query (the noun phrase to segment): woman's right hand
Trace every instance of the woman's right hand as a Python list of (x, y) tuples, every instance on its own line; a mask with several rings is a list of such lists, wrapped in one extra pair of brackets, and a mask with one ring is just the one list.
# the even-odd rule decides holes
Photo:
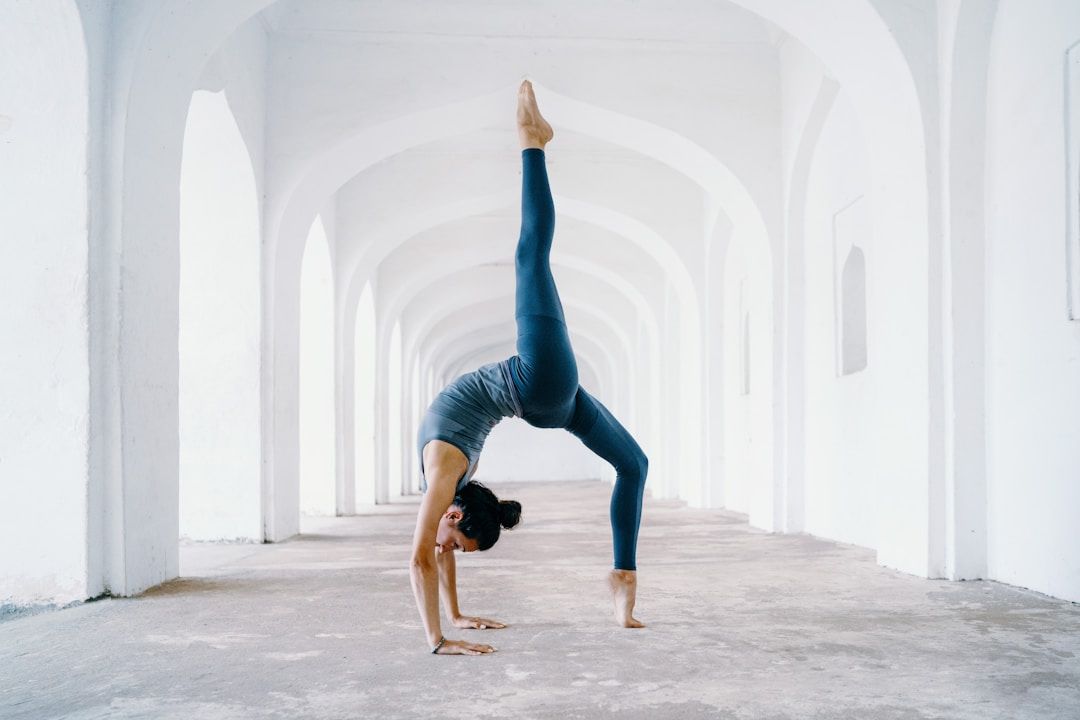
[(489, 645), (473, 643), (459, 640), (446, 640), (435, 654), (444, 655), (477, 655), (495, 652), (495, 648)]

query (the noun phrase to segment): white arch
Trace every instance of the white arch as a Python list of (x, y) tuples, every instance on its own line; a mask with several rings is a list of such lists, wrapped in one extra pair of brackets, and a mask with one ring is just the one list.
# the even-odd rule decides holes
[(785, 450), (777, 460), (785, 480), (780, 485), (783, 506), (778, 511), (780, 527), (789, 532), (802, 532), (805, 527), (805, 396), (806, 386), (805, 333), (806, 329), (805, 304), (805, 222), (808, 185), (813, 156), (839, 91), (839, 85), (831, 78), (823, 77), (802, 130), (791, 167), (787, 196), (787, 234), (785, 246), (786, 266), (782, 281), (787, 291), (785, 354), (786, 395), (785, 399), (786, 413), (782, 427), (781, 443)]
[[(775, 386), (771, 376), (773, 365), (773, 318), (769, 248), (736, 240), (728, 245), (724, 268), (724, 356), (725, 490), (726, 506), (749, 515), (749, 523), (770, 531), (777, 529), (776, 475), (773, 466), (773, 402)], [(744, 375), (750, 371), (756, 379), (751, 382), (748, 395), (743, 392)], [(751, 317), (749, 330), (743, 322), (747, 315)]]
[[(781, 2), (777, 0), (731, 0), (736, 4), (762, 16), (800, 40), (821, 60), (852, 99), (866, 136), (874, 187), (873, 224), (877, 250), (876, 259), (891, 272), (877, 292), (894, 300), (875, 322), (888, 329), (877, 338), (882, 359), (879, 369), (894, 381), (881, 399), (884, 406), (906, 409), (881, 420), (880, 436), (891, 440), (875, 449), (880, 459), (879, 562), (920, 575), (940, 573), (937, 561), (931, 562), (931, 498), (939, 494), (944, 480), (944, 451), (931, 429), (943, 424), (942, 276), (940, 236), (931, 218), (927, 154), (933, 150), (925, 128), (923, 110), (912, 71), (896, 39), (872, 3), (861, 0), (825, 0), (813, 3)], [(773, 256), (774, 309), (784, 300), (776, 294), (783, 288), (779, 254)], [(781, 348), (785, 319), (781, 316), (773, 329), (782, 335), (773, 345)], [(787, 415), (782, 395), (776, 398), (779, 417)], [(778, 387), (783, 373), (777, 370)]]
[[(644, 431), (648, 438), (659, 440), (663, 415), (661, 408), (661, 370), (659, 329), (654, 309), (639, 289), (616, 273), (591, 260), (577, 257), (571, 253), (552, 252), (552, 268), (568, 267), (596, 277), (632, 303), (638, 318), (644, 322), (646, 331), (644, 366), (649, 372), (635, 371), (634, 375), (624, 379), (630, 384), (646, 383), (647, 422), (641, 422), (641, 404), (636, 404), (630, 409), (631, 416), (621, 421), (636, 427), (646, 426)], [(466, 256), (456, 262), (442, 263), (432, 268), (420, 268), (410, 273), (403, 283), (394, 287), (396, 292), (388, 302), (388, 317), (397, 317), (422, 289), (439, 278), (457, 275), (465, 269), (473, 266), (476, 262)], [(636, 344), (624, 333), (623, 342), (632, 356), (637, 358), (639, 352)], [(423, 336), (423, 331), (413, 334), (406, 353), (411, 353), (416, 346), (415, 338)], [(661, 464), (657, 462), (654, 467), (659, 470)]]
[[(500, 193), (437, 206), (420, 215), (412, 214), (389, 226), (380, 226), (366, 231), (371, 239), (369, 245), (382, 245), (383, 239), (390, 248), (397, 248), (408, 238), (422, 233), (440, 225), (475, 215), (482, 215), (519, 202), (515, 193)], [(658, 327), (655, 310), (637, 287), (601, 264), (574, 251), (555, 248), (551, 253), (551, 259), (554, 264), (578, 269), (592, 274), (615, 287), (633, 303), (645, 322), (651, 338), (658, 335)], [(446, 274), (477, 263), (464, 253), (456, 261), (431, 268), (418, 268), (393, 289), (384, 317), (398, 317), (402, 309), (419, 290), (428, 284), (431, 273)], [(378, 266), (360, 261), (355, 264), (345, 283), (347, 293), (353, 287), (360, 287), (373, 276)]]
[[(611, 328), (613, 321), (608, 317), (591, 309), (564, 300), (565, 307), (579, 313), (583, 317), (570, 328), (570, 337), (586, 337), (604, 350), (603, 355), (607, 358), (605, 375), (601, 376), (613, 409), (624, 409), (630, 397), (626, 384), (626, 378), (637, 373), (638, 361), (632, 354), (632, 346), (627, 344), (625, 334)], [(429, 347), (437, 347), (442, 338), (448, 335), (460, 337), (463, 343), (472, 335), (461, 330), (461, 323), (449, 319), (440, 324), (427, 328), (422, 340), (426, 347), (420, 353), (421, 360), (432, 356)], [(474, 310), (483, 303), (479, 302), (453, 313), (451, 317), (470, 319), (482, 316)], [(514, 325), (512, 321), (506, 324), (495, 325), (508, 331), (509, 344), (513, 345)], [(619, 341), (614, 348), (611, 340), (612, 334)], [(575, 356), (580, 349), (574, 344)], [(501, 305), (503, 301), (495, 303)]]
[[(401, 238), (414, 236), (444, 223), (474, 215), (487, 213), (518, 202), (519, 198), (514, 193), (501, 193), (478, 197), (434, 207), (422, 214), (412, 214), (370, 230), (368, 247), (386, 247), (388, 252), (402, 242)], [(654, 308), (639, 289), (625, 279), (591, 259), (579, 257), (572, 251), (553, 250), (551, 258), (555, 264), (571, 267), (595, 274), (633, 302), (640, 318), (644, 321), (647, 335), (646, 345), (649, 355), (649, 368), (660, 368), (660, 331)], [(405, 304), (411, 300), (419, 290), (430, 282), (432, 271), (419, 268), (392, 289), (383, 317), (394, 318), (399, 316)], [(648, 374), (650, 384), (649, 407), (657, 409), (649, 414), (649, 437), (659, 438), (664, 415), (660, 410), (661, 374), (658, 369)], [(344, 283), (349, 288), (359, 287), (361, 278), (374, 276), (374, 266), (369, 266), (360, 261)], [(478, 260), (463, 252), (458, 262), (439, 265), (435, 273), (450, 273), (472, 265)], [(351, 297), (345, 297), (343, 332), (352, 324), (350, 320)], [(655, 462), (653, 468), (660, 469), (660, 462)], [(344, 366), (348, 368), (348, 359), (344, 358)], [(347, 384), (345, 394), (349, 395)]]
[[(484, 292), (474, 292), (467, 306), (453, 309), (441, 308), (431, 312), (409, 333), (409, 340), (405, 346), (405, 355), (410, 356), (418, 352), (420, 342), (437, 326), (447, 327), (451, 325), (448, 318), (467, 309), (469, 313), (478, 314), (481, 307), (491, 308), (493, 317), (506, 315), (506, 308), (514, 308), (514, 290), (503, 285), (489, 285), (483, 288)], [(624, 355), (631, 364), (635, 361), (634, 344), (617, 318), (604, 310), (565, 294), (562, 298), (563, 305), (572, 315), (572, 324), (575, 328), (583, 318), (595, 319), (597, 328), (603, 328), (613, 334), (618, 341)], [(431, 287), (438, 287), (434, 282)]]
[[(480, 361), (491, 362), (514, 353), (513, 321), (463, 328), (456, 332), (443, 332), (435, 334), (424, 343), (433, 359), (429, 364), (440, 375), (450, 379), (479, 365)], [(604, 377), (614, 377), (616, 362), (606, 344), (593, 341), (590, 335), (575, 330), (570, 333), (583, 383), (588, 383), (598, 397), (606, 397)], [(403, 436), (412, 440), (412, 444), (405, 450), (405, 458), (409, 465), (411, 475), (415, 477), (417, 470), (416, 464), (415, 427), (404, 427), (401, 432)]]
[[(589, 203), (555, 195), (558, 212), (581, 221), (599, 226), (625, 237), (657, 260), (671, 278), (671, 285), (679, 298), (677, 367), (664, 374), (678, 378), (678, 391), (670, 398), (679, 405), (671, 410), (672, 418), (676, 412), (696, 430), (682, 433), (669, 441), (676, 444), (666, 453), (654, 453), (657, 461), (654, 466), (657, 476), (668, 479), (668, 485), (655, 487), (658, 493), (682, 490), (685, 497), (700, 505), (702, 496), (700, 476), (703, 423), (692, 420), (700, 417), (701, 407), (700, 380), (702, 364), (700, 331), (701, 317), (693, 278), (678, 254), (650, 227), (624, 214)], [(364, 257), (380, 262), (391, 251), (394, 238), (407, 237), (430, 225), (445, 222), (448, 218), (483, 212), (484, 208), (501, 207), (517, 200), (516, 195), (498, 194), (440, 206), (427, 213), (414, 215), (396, 224), (368, 244), (357, 265), (365, 267)], [(347, 281), (350, 287), (356, 287), (360, 274), (352, 274)], [(663, 418), (658, 414), (654, 418), (653, 429), (659, 431)], [(345, 296), (346, 307), (352, 307), (352, 298)], [(387, 341), (383, 333), (380, 337), (380, 347)], [(343, 331), (347, 332), (350, 323), (346, 320)], [(389, 325), (382, 324), (384, 333)]]
[[(369, 129), (330, 148), (310, 161), (305, 172), (288, 191), (288, 198), (270, 210), (270, 245), (276, 247), (275, 261), (278, 268), (279, 299), (294, 296), (287, 275), (294, 258), (288, 244), (316, 207), (350, 178), (368, 166), (407, 148), (481, 127), (504, 103), (510, 91), (500, 91), (472, 100), (414, 114)], [(768, 242), (765, 225), (748, 192), (720, 162), (693, 143), (663, 128), (562, 96), (548, 89), (542, 89), (546, 101), (559, 112), (562, 126), (592, 135), (601, 131), (593, 114), (598, 113), (605, 118), (600, 137), (651, 156), (687, 173), (712, 194), (724, 194), (730, 216), (742, 224), (741, 231), (761, 242)], [(617, 222), (648, 252), (655, 255), (671, 276), (681, 300), (679, 369), (674, 373), (680, 380), (680, 411), (694, 430), (679, 434), (679, 448), (672, 460), (682, 464), (670, 474), (682, 479), (684, 493), (693, 504), (701, 504), (702, 435), (701, 400), (697, 390), (703, 383), (701, 348), (701, 313), (695, 300), (696, 284), (674, 249), (641, 223), (610, 212), (594, 212), (594, 207), (582, 202), (569, 212), (587, 221), (589, 215)], [(344, 306), (351, 309), (338, 320), (343, 333), (351, 333), (351, 310), (355, 293), (350, 286)], [(373, 257), (363, 252), (357, 264), (376, 266), (390, 249), (377, 248)], [(274, 367), (288, 368), (287, 344), (277, 344)], [(277, 392), (287, 396), (290, 373), (283, 373)], [(282, 341), (291, 334), (291, 323), (285, 315)]]
[(388, 349), (389, 355), (387, 360), (388, 374), (387, 394), (388, 398), (388, 420), (385, 426), (391, 430), (387, 444), (388, 460), (387, 486), (383, 496), (392, 498), (400, 496), (403, 488), (403, 479), (402, 450), (405, 445), (402, 438), (403, 416), (403, 373), (404, 359), (402, 353), (402, 331), (400, 322), (395, 322)]
[(355, 489), (354, 502), (346, 505), (355, 509), (356, 505), (372, 505), (376, 497), (375, 457), (375, 375), (376, 337), (374, 295), (371, 284), (366, 283), (358, 307), (353, 358), (360, 358), (354, 364), (356, 378), (361, 380), (354, 383), (356, 400), (354, 405), (355, 449), (354, 472), (352, 485)]
[[(315, 213), (325, 199), (335, 193), (351, 178), (368, 167), (403, 150), (484, 127), (490, 118), (500, 116), (515, 91), (515, 87), (501, 89), (476, 98), (414, 113), (364, 130), (313, 155), (286, 194), (286, 199), (275, 207), (270, 226), (274, 243), (295, 242), (296, 234)], [(562, 127), (626, 147), (669, 165), (699, 183), (718, 207), (722, 202), (732, 222), (743, 223), (763, 240), (767, 238), (764, 222), (748, 190), (724, 164), (701, 147), (675, 132), (648, 122), (567, 97), (534, 82), (552, 116), (557, 116)]]
[[(207, 60), (236, 27), (268, 4), (268, 0), (239, 0), (232, 2), (170, 0), (157, 4), (130, 4), (129, 24), (110, 53), (109, 96), (118, 103), (110, 112), (121, 119), (113, 147), (122, 157), (100, 170), (94, 205), (101, 210), (90, 247), (99, 282), (91, 297), (91, 324), (98, 340), (91, 350), (91, 398), (98, 423), (90, 453), (96, 497), (109, 504), (100, 524), (92, 528), (90, 548), (101, 548), (109, 591), (116, 596), (131, 595), (178, 575), (178, 417), (179, 179), (186, 110)], [(264, 471), (269, 457), (263, 444)]]
[[(507, 340), (503, 334), (496, 335), (500, 339), (486, 343), (481, 339), (488, 333), (488, 327), (470, 331), (469, 342), (478, 344), (471, 351), (463, 350), (458, 354), (454, 354), (455, 344), (446, 344), (446, 359), (438, 364), (447, 375), (453, 377), (479, 365), (484, 358), (497, 354), (505, 357), (513, 354), (515, 346), (514, 340)], [(601, 371), (611, 366), (611, 358), (587, 334), (573, 333), (572, 342), (580, 341), (581, 349), (574, 348), (582, 384), (595, 389), (594, 395), (606, 395), (607, 384), (603, 380), (610, 373)], [(496, 326), (497, 332), (505, 331), (504, 327)], [(433, 354), (440, 354), (442, 350), (438, 350)]]
[[(118, 251), (127, 276), (122, 296), (117, 272), (94, 301), (99, 317), (125, 317), (123, 324), (108, 331), (96, 359), (105, 370), (95, 376), (107, 420), (95, 449), (95, 473), (102, 479), (115, 470), (127, 498), (147, 510), (137, 518), (118, 513), (110, 532), (113, 556), (119, 558), (113, 591), (125, 595), (175, 575), (175, 544), (161, 536), (161, 520), (176, 512), (168, 488), (175, 488), (175, 471), (161, 468), (162, 459), (175, 453), (175, 426), (161, 409), (175, 408), (175, 303), (175, 271), (167, 266), (176, 251), (175, 197), (158, 192), (162, 182), (177, 178), (183, 110), (204, 60), (238, 24), (268, 4), (270, 0), (238, 0), (228, 3), (176, 0), (145, 10), (144, 34), (131, 63), (131, 77), (119, 77), (119, 95), (128, 99), (122, 171), (110, 180), (123, 192), (123, 207), (109, 225), (118, 233), (103, 241), (100, 263), (112, 268), (111, 252)], [(779, 3), (775, 0), (738, 0), (738, 4), (765, 16), (798, 37), (827, 62), (844, 86), (852, 85), (865, 126), (875, 128), (875, 172), (888, 202), (879, 207), (876, 225), (889, 228), (896, 248), (909, 247), (898, 240), (927, 237), (925, 156), (921, 125), (912, 125), (911, 108), (919, 109), (910, 74), (885, 25), (868, 1), (829, 0), (824, 4)], [(276, 507), (277, 484), (295, 476), (295, 430), (297, 281), (278, 260), (299, 260), (297, 249), (306, 226), (303, 220), (293, 224), (291, 256), (268, 255), (266, 267), (280, 276), (266, 275), (266, 297), (281, 291), (282, 305), (269, 309), (264, 335), (265, 427), (275, 430), (263, 443), (268, 538), (289, 534), (288, 508)], [(882, 561), (919, 572), (926, 560), (904, 551), (926, 526), (905, 521), (926, 511), (925, 484), (915, 482), (909, 491), (888, 499), (901, 509), (895, 547), (882, 555)], [(913, 380), (929, 365), (921, 342), (896, 356), (910, 368), (896, 392), (918, 396), (928, 383)], [(912, 450), (913, 460), (892, 467), (897, 476), (926, 471), (917, 447)], [(919, 337), (924, 326), (899, 317), (897, 336)], [(434, 126), (448, 118), (442, 110), (429, 116)], [(283, 234), (276, 224), (267, 240), (272, 244)], [(925, 282), (911, 285), (921, 304)], [(312, 198), (307, 223), (319, 205)], [(922, 254), (912, 259), (915, 266), (928, 259)], [(122, 364), (126, 371), (122, 378), (113, 371)], [(136, 281), (148, 277), (152, 287)]]
[[(451, 356), (462, 357), (468, 353), (472, 343), (486, 340), (489, 344), (500, 341), (513, 348), (515, 343), (515, 325), (513, 320), (492, 323), (478, 318), (470, 308), (459, 308), (451, 317), (472, 320), (488, 334), (478, 337), (470, 324), (452, 320), (432, 328), (427, 333), (420, 346), (420, 357), (436, 358), (442, 353), (447, 353)], [(617, 378), (619, 363), (610, 342), (602, 342), (594, 340), (591, 333), (596, 331), (597, 323), (582, 324), (570, 329), (571, 343), (575, 342), (574, 338), (585, 338), (588, 346), (594, 348), (593, 355), (604, 359), (605, 374), (598, 376), (605, 384), (605, 388), (610, 392), (614, 389), (607, 378)], [(448, 362), (439, 362), (438, 366), (441, 372), (449, 372), (452, 368)], [(580, 350), (575, 343), (575, 354)], [(458, 374), (463, 370), (456, 368)]]
[(307, 514), (336, 515), (334, 391), (333, 275), (327, 234), (321, 216), (317, 216), (310, 229), (301, 267), (300, 370), (299, 412), (300, 416), (300, 510)]
[(198, 540), (242, 539), (259, 542), (263, 539), (261, 507), (259, 340), (261, 322), (259, 205), (255, 174), (247, 148), (224, 92), (197, 91), (192, 97), (186, 126), (180, 188), (180, 297), (179, 334), (180, 534)]

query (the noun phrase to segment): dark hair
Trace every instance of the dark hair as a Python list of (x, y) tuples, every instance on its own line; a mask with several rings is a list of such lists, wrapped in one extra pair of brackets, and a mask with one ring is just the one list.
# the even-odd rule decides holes
[(490, 489), (475, 480), (468, 482), (457, 494), (453, 502), (462, 510), (462, 517), (457, 526), (465, 536), (476, 540), (480, 551), (490, 549), (500, 537), (500, 528), (511, 529), (520, 522), (521, 505), (518, 501), (499, 500)]

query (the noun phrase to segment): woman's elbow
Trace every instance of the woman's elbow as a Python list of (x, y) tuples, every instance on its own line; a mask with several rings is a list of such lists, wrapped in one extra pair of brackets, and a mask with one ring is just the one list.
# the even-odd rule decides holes
[(414, 572), (418, 571), (422, 573), (436, 568), (434, 557), (427, 555), (413, 555), (410, 561), (410, 570)]

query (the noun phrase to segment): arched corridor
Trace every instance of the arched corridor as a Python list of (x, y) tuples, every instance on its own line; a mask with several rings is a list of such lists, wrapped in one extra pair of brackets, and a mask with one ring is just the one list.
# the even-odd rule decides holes
[[(984, 666), (1001, 684), (994, 692), (952, 665), (958, 696), (998, 717), (1021, 717), (1016, 696), (1038, 697), (1031, 716), (1080, 715), (1080, 670), (1072, 644), (1041, 647), (1016, 628), (1029, 613), (1056, 616), (1029, 633), (1063, 635), (1080, 621), (1080, 483), (1080, 324), (1080, 7), (1069, 1), (734, 0), (462, 3), (160, 0), (132, 3), (0, 0), (0, 337), (0, 631), (24, 649), (51, 638), (64, 614), (80, 617), (73, 646), (111, 648), (94, 622), (123, 622), (124, 609), (96, 610), (95, 598), (128, 598), (147, 628), (141, 652), (168, 647), (188, 661), (202, 652), (191, 628), (153, 631), (157, 611), (195, 622), (200, 601), (237, 613), (244, 593), (272, 595), (275, 578), (290, 586), (279, 612), (299, 612), (296, 572), (314, 583), (309, 601), (337, 619), (323, 628), (302, 621), (288, 643), (257, 642), (264, 657), (320, 663), (319, 633), (341, 633), (340, 614), (402, 658), (424, 644), (408, 589), (408, 540), (424, 497), (417, 437), (427, 408), (450, 382), (516, 354), (515, 245), (520, 229), (522, 167), (514, 114), (518, 82), (528, 76), (556, 136), (545, 152), (557, 218), (551, 261), (582, 386), (606, 406), (647, 455), (639, 607), (655, 647), (676, 655), (688, 637), (664, 624), (701, 623), (713, 643), (688, 650), (704, 668), (793, 664), (802, 699), (814, 698), (813, 666), (850, 690), (837, 705), (850, 716), (911, 717), (934, 712), (894, 675), (919, 671), (932, 639), (914, 634), (898, 665), (888, 663), (889, 628), (942, 620), (950, 654), (963, 641), (990, 655), (965, 629), (986, 622), (1025, 663)], [(575, 585), (612, 550), (604, 528), (615, 470), (572, 435), (509, 417), (490, 433), (474, 479), (525, 502), (522, 524), (488, 554), (461, 559), (463, 587), (488, 579), (484, 599), (506, 581), (518, 630), (498, 639), (505, 687), (527, 677), (556, 681), (527, 652), (585, 653), (544, 633), (579, 620)], [(605, 694), (587, 715), (784, 716), (796, 705), (749, 702), (750, 681), (692, 700), (686, 675), (671, 682), (585, 670), (573, 688), (638, 686), (640, 703)], [(808, 621), (794, 629), (774, 612), (804, 583), (819, 604), (832, 587), (868, 625)], [(37, 704), (38, 714), (95, 718), (84, 695), (68, 706)], [(632, 664), (631, 640), (607, 631), (591, 640)], [(527, 586), (529, 544), (535, 544), (552, 584)], [(129, 685), (118, 713), (156, 715)], [(47, 672), (20, 655), (0, 656), (26, 678)], [(539, 717), (573, 716), (570, 703), (532, 706)], [(251, 628), (209, 632), (231, 649)], [(811, 633), (806, 647), (782, 646), (784, 632)], [(356, 588), (353, 599), (328, 574), (337, 567)], [(600, 515), (601, 528), (567, 516), (572, 510)], [(841, 645), (865, 660), (843, 669)], [(904, 601), (883, 608), (877, 594), (895, 591)], [(964, 718), (960, 700), (939, 714)], [(378, 628), (361, 619), (378, 603)], [(769, 641), (754, 649), (750, 626)], [(218, 711), (245, 705), (234, 695)]]

